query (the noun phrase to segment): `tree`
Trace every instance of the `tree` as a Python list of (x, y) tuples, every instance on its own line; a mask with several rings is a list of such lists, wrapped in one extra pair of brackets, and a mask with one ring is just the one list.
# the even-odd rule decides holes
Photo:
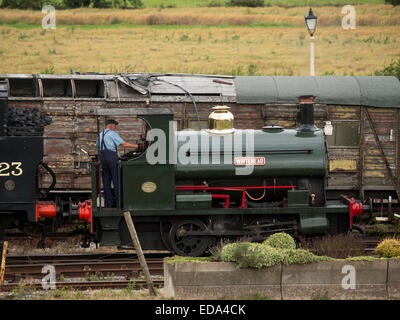
[(266, 4), (264, 4), (264, 0), (230, 0), (224, 5), (229, 6), (248, 7), (262, 7)]
[(131, 8), (138, 9), (143, 7), (144, 6), (142, 1), (140, 0), (112, 0), (112, 7), (117, 8)]
[(106, 0), (91, 0), (90, 3), (90, 7), (97, 8), (107, 8), (111, 7), (111, 3)]
[(89, 6), (91, 1), (89, 0), (64, 0), (65, 6), (68, 8), (72, 8), (85, 7)]
[(385, 0), (385, 3), (389, 3), (393, 5), (393, 6), (400, 5), (400, 0)]
[(37, 9), (41, 9), (44, 1), (42, 0), (3, 0), (1, 4), (2, 9), (3, 8), (22, 9), (31, 9), (35, 10)]

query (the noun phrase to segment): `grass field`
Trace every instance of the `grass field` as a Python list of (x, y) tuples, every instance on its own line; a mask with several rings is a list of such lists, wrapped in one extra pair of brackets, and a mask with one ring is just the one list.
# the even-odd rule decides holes
[[(138, 10), (106, 9), (91, 9), (57, 10), (56, 17), (58, 25), (113, 25), (117, 28), (119, 24), (146, 25), (192, 25), (205, 26), (238, 25), (242, 26), (257, 25), (269, 26), (273, 25), (290, 26), (304, 26), (304, 16), (308, 14), (308, 7), (302, 7), (287, 8), (279, 7), (247, 8), (240, 7), (215, 8), (205, 7), (201, 8), (169, 8), (165, 9), (149, 8)], [(393, 7), (389, 5), (358, 5), (356, 9), (357, 26), (374, 26), (379, 25), (383, 26), (396, 25), (400, 27), (400, 7)], [(43, 16), (42, 11), (8, 10), (2, 9), (0, 13), (0, 24), (33, 24), (40, 27)], [(340, 26), (343, 15), (340, 7), (321, 7), (313, 9), (318, 18), (318, 26)]]
[[(309, 37), (304, 24), (305, 7), (294, 8), (270, 7), (253, 9), (239, 8), (194, 8), (189, 11), (185, 8), (129, 10), (96, 10), (82, 9), (57, 12), (57, 29), (44, 31), (41, 27), (42, 13), (16, 10), (0, 10), (0, 61), (0, 73), (69, 73), (70, 69), (82, 72), (165, 72), (244, 75), (309, 75)], [(386, 5), (357, 5), (357, 25), (355, 30), (345, 30), (340, 26), (343, 15), (338, 7), (322, 7), (314, 9), (318, 17), (318, 27), (316, 35), (316, 75), (332, 74), (341, 75), (370, 75), (400, 56), (400, 8)]]
[[(266, 6), (279, 6), (288, 7), (311, 6), (315, 7), (318, 6), (325, 6), (329, 5), (340, 6), (356, 4), (384, 4), (384, 0), (354, 0), (350, 1), (340, 0), (308, 0), (304, 1), (294, 0), (265, 0), (264, 2)], [(170, 6), (177, 7), (187, 7), (185, 8), (201, 7), (213, 5), (215, 6), (219, 5), (223, 5), (229, 0), (142, 0), (145, 7), (150, 8), (163, 6), (166, 7)]]

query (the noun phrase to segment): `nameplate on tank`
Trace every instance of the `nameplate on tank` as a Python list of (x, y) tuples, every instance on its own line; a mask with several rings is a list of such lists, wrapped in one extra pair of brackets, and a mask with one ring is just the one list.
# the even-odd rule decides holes
[(266, 161), (265, 162), (265, 157), (235, 157), (234, 160), (234, 165), (237, 166), (261, 166), (265, 165)]

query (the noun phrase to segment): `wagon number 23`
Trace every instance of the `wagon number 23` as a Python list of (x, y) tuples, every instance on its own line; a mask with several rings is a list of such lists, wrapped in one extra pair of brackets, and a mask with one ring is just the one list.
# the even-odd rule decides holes
[(20, 176), (23, 172), (23, 170), (21, 168), (22, 163), (20, 162), (13, 162), (9, 163), (5, 162), (0, 162), (0, 176), (10, 176), (10, 174), (14, 176)]

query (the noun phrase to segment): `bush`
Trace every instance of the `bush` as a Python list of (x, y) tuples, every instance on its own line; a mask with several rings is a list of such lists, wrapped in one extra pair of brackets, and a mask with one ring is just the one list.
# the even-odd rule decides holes
[(0, 8), (25, 9), (29, 9), (40, 10), (43, 6), (48, 5), (52, 5), (58, 8), (64, 9), (67, 8), (92, 7), (93, 8), (131, 8), (136, 9), (144, 7), (142, 0), (4, 0), (2, 1), (0, 0)]
[(109, 8), (111, 7), (111, 3), (109, 1), (105, 0), (91, 0), (89, 6), (93, 8)]
[(220, 256), (221, 256), (221, 260), (227, 262), (237, 262), (237, 258), (242, 254), (238, 252), (244, 252), (246, 251), (248, 246), (252, 244), (248, 242), (242, 242), (240, 243), (231, 243), (226, 245), (222, 248)]
[(329, 257), (323, 256), (318, 256), (307, 250), (301, 249), (283, 249), (285, 250), (281, 250), (283, 255), (282, 263), (286, 265), (293, 264), (304, 264), (321, 261), (333, 260), (334, 259)]
[(45, 0), (3, 0), (1, 4), (1, 8), (23, 9), (32, 9), (37, 10), (42, 8), (44, 1)]
[(388, 3), (394, 5), (392, 6), (400, 5), (400, 0), (385, 0), (385, 3)]
[(242, 242), (227, 245), (223, 249), (221, 255), (222, 260), (228, 262), (236, 262), (239, 268), (257, 268), (268, 267), (279, 264), (283, 259), (283, 255), (279, 250), (269, 246), (264, 245), (257, 243)]
[(224, 5), (228, 6), (247, 7), (263, 7), (264, 5), (264, 0), (230, 0)]
[(360, 237), (349, 234), (338, 234), (336, 235), (331, 235), (320, 237), (315, 237), (311, 239), (300, 238), (301, 243), (301, 247), (310, 251), (317, 255), (322, 256), (327, 256), (340, 259), (349, 257), (350, 256), (356, 256), (362, 254), (364, 251), (364, 246)]
[(290, 235), (283, 232), (281, 233), (276, 233), (268, 237), (263, 243), (264, 245), (268, 245), (275, 248), (282, 249), (296, 249), (296, 245), (295, 241)]
[(375, 251), (380, 257), (387, 258), (400, 257), (400, 241), (396, 239), (392, 238), (390, 239), (386, 239), (379, 243)]
[(388, 66), (384, 67), (384, 69), (375, 72), (375, 75), (380, 76), (396, 76), (400, 81), (400, 59), (399, 59), (396, 61), (393, 60)]
[(344, 260), (349, 261), (375, 261), (380, 259), (372, 256), (358, 256), (356, 257), (349, 257)]
[(144, 5), (142, 1), (140, 0), (114, 0), (110, 1), (112, 2), (111, 6), (114, 8), (128, 8), (139, 9), (144, 7)]
[(216, 1), (211, 1), (209, 2), (203, 6), (207, 7), (222, 7), (223, 5), (223, 3)]
[(264, 244), (245, 242), (238, 243), (234, 243), (226, 245), (222, 248), (221, 255), (222, 261), (229, 262), (236, 262), (239, 268), (257, 268), (268, 267), (280, 264), (304, 264), (313, 262), (330, 260), (333, 258), (317, 256), (307, 250), (299, 249), (278, 249)]
[(89, 0), (64, 0), (64, 2), (65, 6), (69, 8), (73, 8), (84, 7), (89, 6), (91, 1)]

